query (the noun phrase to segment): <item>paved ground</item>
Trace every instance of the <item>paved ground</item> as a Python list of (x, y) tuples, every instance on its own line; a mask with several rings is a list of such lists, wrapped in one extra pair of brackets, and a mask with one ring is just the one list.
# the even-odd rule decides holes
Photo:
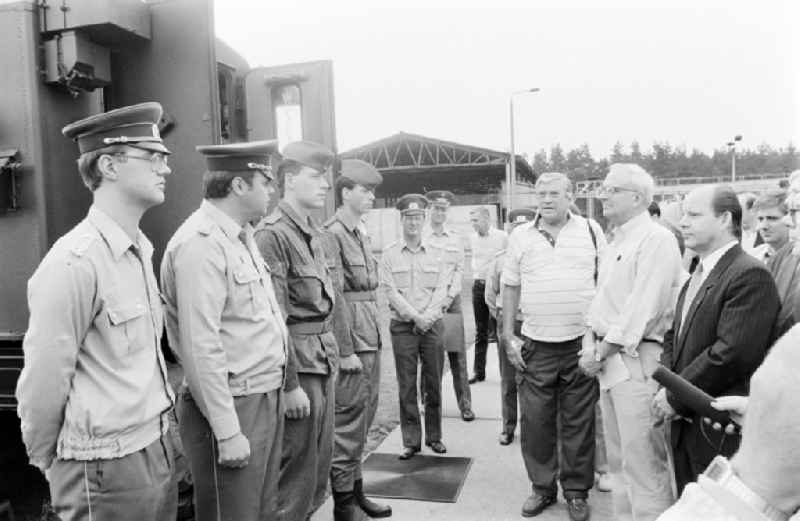
[[(381, 500), (392, 506), (394, 513), (392, 520), (435, 521), (495, 521), (521, 519), (520, 510), (523, 502), (530, 493), (530, 487), (520, 453), (518, 436), (510, 446), (502, 447), (496, 441), (500, 431), (499, 376), (495, 345), (490, 345), (486, 381), (472, 386), (473, 403), (478, 419), (470, 423), (463, 422), (460, 418), (449, 374), (445, 375), (443, 383), (444, 416), (443, 421), (443, 440), (448, 448), (448, 456), (473, 457), (473, 463), (457, 503), (438, 503), (404, 500)], [(609, 494), (592, 491), (590, 499), (594, 521), (608, 521), (612, 520)], [(399, 427), (395, 429), (376, 448), (377, 452), (399, 453), (402, 447)], [(563, 500), (535, 519), (543, 521), (568, 520)], [(332, 501), (330, 500), (312, 517), (312, 521), (328, 521), (332, 519)], [(391, 356), (383, 356), (385, 368)], [(387, 387), (393, 385), (386, 379)], [(385, 370), (383, 376), (388, 378)]]

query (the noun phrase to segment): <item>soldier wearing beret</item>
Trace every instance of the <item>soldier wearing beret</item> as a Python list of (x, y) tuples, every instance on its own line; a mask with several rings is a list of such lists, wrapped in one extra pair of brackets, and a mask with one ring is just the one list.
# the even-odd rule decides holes
[[(518, 419), (518, 410), (516, 376), (516, 370), (503, 349), (498, 349), (500, 376), (501, 374), (501, 406), (502, 428), (498, 440), (501, 445), (508, 445), (513, 441)], [(485, 299), (491, 315), (496, 319), (498, 339), (502, 337), (502, 287), (500, 280), (507, 251), (503, 249), (496, 254), (489, 268), (486, 280)], [(515, 209), (508, 213), (508, 220), (511, 230), (522, 224), (533, 221), (535, 217), (535, 211), (530, 209)], [(517, 313), (515, 329), (518, 334), (521, 327), (521, 314)]]
[(391, 508), (373, 502), (364, 496), (361, 469), (361, 463), (368, 430), (376, 414), (379, 394), (381, 337), (379, 325), (381, 321), (376, 295), (379, 282), (377, 262), (372, 252), (369, 236), (360, 230), (361, 219), (371, 209), (375, 197), (374, 190), (383, 181), (380, 173), (369, 163), (354, 159), (346, 159), (341, 161), (341, 174), (335, 182), (336, 195), (341, 205), (331, 219), (324, 225), (338, 269), (343, 298), (337, 300), (335, 305), (344, 307), (346, 319), (333, 324), (339, 346), (351, 343), (356, 356), (352, 359), (362, 367), (361, 372), (345, 372), (344, 368), (349, 359), (341, 359), (342, 369), (337, 377), (334, 446), (331, 481), (335, 504), (335, 519), (360, 519), (359, 508), (372, 518), (391, 516)]
[(445, 327), (443, 344), (448, 356), (454, 388), (463, 421), (473, 421), (475, 417), (472, 407), (470, 387), (468, 383), (467, 366), (465, 346), (463, 316), (461, 306), (461, 292), (465, 255), (463, 240), (460, 236), (446, 226), (448, 210), (455, 198), (452, 192), (441, 190), (425, 193), (429, 203), (429, 217), (430, 227), (424, 232), (423, 240), (444, 250), (445, 261), (452, 270), (452, 277), (448, 284), (445, 316), (443, 317)]
[(256, 235), (258, 247), (270, 267), (274, 286), (289, 329), (289, 354), (284, 387), (286, 399), (286, 416), (280, 474), (278, 503), (279, 519), (287, 521), (305, 520), (324, 502), (332, 460), (334, 420), (334, 389), (340, 356), (345, 359), (355, 358), (354, 364), (344, 364), (343, 370), (358, 371), (357, 358), (352, 351), (352, 342), (338, 347), (333, 330), (335, 293), (336, 289), (329, 271), (335, 261), (326, 256), (323, 235), (311, 216), (311, 212), (323, 208), (330, 185), (327, 172), (334, 158), (333, 153), (324, 146), (312, 142), (300, 141), (285, 145), (277, 174), (283, 197), (274, 212), (264, 220)]
[(145, 210), (164, 202), (169, 150), (164, 146), (156, 126), (163, 111), (159, 103), (150, 102), (106, 112), (67, 125), (61, 132), (79, 143), (78, 169), (85, 185), (91, 190), (93, 202), (86, 217), (53, 245), (28, 283), (30, 319), (23, 345), (25, 360), (16, 391), (22, 433), (31, 464), (42, 470), (49, 481), (52, 506), (63, 521), (98, 519), (174, 521), (176, 515), (177, 491), (173, 476), (174, 450), (168, 431), (168, 414), (175, 403), (160, 346), (163, 319), (158, 288), (152, 267), (152, 245), (138, 227)]
[(196, 147), (205, 157), (207, 170), (203, 178), (204, 199), (200, 206), (177, 230), (169, 242), (161, 266), (161, 281), (166, 300), (168, 338), (185, 371), (185, 385), (178, 404), (181, 438), (191, 466), (194, 486), (195, 514), (198, 521), (227, 519), (260, 521), (276, 519), (276, 501), (283, 429), (282, 388), (288, 335), (268, 270), (256, 246), (251, 223), (265, 216), (274, 180), (269, 163), (270, 155), (276, 151), (277, 141)]
[(380, 264), (381, 283), (386, 290), (391, 312), (390, 327), (400, 399), (401, 428), (404, 448), (399, 459), (408, 459), (421, 450), (421, 430), (419, 409), (417, 403), (417, 369), (420, 358), (422, 366), (422, 384), (425, 395), (425, 442), (436, 453), (447, 452), (441, 440), (441, 381), (443, 362), (443, 311), (449, 303), (447, 291), (452, 277), (452, 267), (445, 263), (443, 249), (422, 241), (422, 230), (428, 201), (421, 194), (407, 194), (399, 199), (396, 206), (401, 215), (403, 237), (384, 249)]

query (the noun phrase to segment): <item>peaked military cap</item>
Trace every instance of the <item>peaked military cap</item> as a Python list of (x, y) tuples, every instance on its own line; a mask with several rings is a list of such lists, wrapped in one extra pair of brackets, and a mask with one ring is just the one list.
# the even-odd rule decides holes
[(535, 216), (535, 212), (530, 209), (516, 209), (509, 212), (508, 217), (508, 222), (515, 225), (519, 224), (523, 224), (534, 220)]
[(443, 190), (437, 190), (426, 193), (425, 196), (431, 205), (442, 206), (449, 207), (455, 201), (455, 197), (453, 193), (449, 191)]
[(332, 151), (323, 145), (308, 141), (298, 141), (287, 144), (281, 153), (284, 161), (293, 161), (314, 169), (318, 171), (324, 171), (331, 165), (335, 157)]
[(382, 183), (382, 176), (375, 167), (371, 164), (362, 160), (354, 159), (345, 159), (341, 161), (341, 177), (345, 177), (369, 189), (371, 189)]
[(113, 145), (127, 145), (155, 152), (169, 154), (170, 152), (163, 144), (158, 128), (158, 124), (163, 111), (161, 105), (156, 102), (147, 102), (124, 107), (88, 117), (72, 123), (62, 128), (63, 136), (77, 141), (81, 155), (82, 154)]
[(398, 200), (395, 207), (403, 215), (414, 213), (422, 213), (428, 207), (428, 200), (422, 194), (406, 194)]
[(196, 150), (205, 156), (208, 171), (243, 171), (252, 170), (261, 171), (271, 179), (274, 179), (270, 162), (270, 155), (277, 153), (278, 140), (265, 140), (249, 142), (229, 144), (197, 146)]

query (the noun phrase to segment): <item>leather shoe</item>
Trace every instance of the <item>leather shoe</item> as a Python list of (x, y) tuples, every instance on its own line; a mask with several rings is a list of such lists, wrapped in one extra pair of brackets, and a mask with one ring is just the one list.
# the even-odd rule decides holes
[(447, 450), (444, 444), (440, 441), (434, 441), (432, 442), (426, 442), (426, 445), (430, 447), (432, 451), (439, 454), (445, 453), (448, 451)]
[(500, 445), (507, 445), (511, 444), (514, 438), (514, 434), (512, 433), (508, 433), (504, 432), (499, 435), (498, 440)]
[(556, 503), (556, 499), (555, 495), (551, 496), (543, 496), (536, 493), (533, 493), (524, 503), (521, 514), (524, 517), (533, 517), (538, 515), (544, 511), (548, 507)]
[(354, 480), (354, 493), (357, 503), (366, 514), (371, 518), (381, 518), (390, 517), (392, 514), (392, 510), (390, 506), (381, 504), (374, 502), (365, 496), (363, 490), (363, 479)]
[(474, 412), (470, 409), (466, 409), (460, 413), (463, 421), (468, 422), (470, 422), (476, 419)]
[(567, 499), (567, 509), (571, 521), (587, 521), (590, 516), (590, 510), (585, 498), (573, 498), (571, 499)]
[(473, 384), (477, 382), (482, 382), (485, 380), (485, 376), (479, 376), (475, 375), (471, 377), (470, 377), (468, 381), (468, 384)]
[(418, 447), (404, 447), (402, 452), (398, 457), (398, 459), (403, 460), (407, 460), (413, 457), (417, 453), (422, 450)]

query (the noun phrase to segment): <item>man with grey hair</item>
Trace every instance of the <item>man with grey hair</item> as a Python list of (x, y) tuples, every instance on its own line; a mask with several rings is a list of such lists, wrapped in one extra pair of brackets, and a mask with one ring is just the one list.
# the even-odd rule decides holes
[[(535, 186), (539, 209), (538, 218), (515, 229), (509, 242), (501, 281), (503, 285), (503, 310), (522, 309), (521, 344), (515, 334), (515, 313), (503, 314), (502, 344), (512, 365), (516, 367), (521, 416), (521, 449), (533, 492), (522, 508), (523, 517), (535, 516), (556, 502), (557, 479), (560, 480), (570, 520), (583, 521), (589, 519), (588, 492), (594, 484), (595, 412), (598, 390), (596, 379), (581, 373), (578, 364), (578, 355), (586, 329), (586, 312), (594, 296), (600, 256), (607, 245), (600, 225), (569, 211), (573, 193), (571, 181), (562, 173), (543, 173)], [(560, 458), (557, 453), (559, 433), (561, 444)]]
[(598, 376), (601, 392), (600, 398), (610, 472), (612, 478), (614, 519), (626, 521), (652, 521), (672, 504), (674, 497), (664, 426), (654, 426), (657, 419), (650, 410), (658, 384), (649, 377), (658, 365), (665, 333), (670, 326), (674, 304), (674, 294), (681, 279), (681, 260), (677, 242), (670, 231), (650, 219), (647, 209), (653, 197), (654, 181), (644, 169), (634, 164), (612, 164), (598, 195), (602, 199), (604, 215), (614, 228), (613, 238), (602, 259), (598, 287), (587, 316), (588, 331), (584, 338), (580, 364), (587, 374)]

